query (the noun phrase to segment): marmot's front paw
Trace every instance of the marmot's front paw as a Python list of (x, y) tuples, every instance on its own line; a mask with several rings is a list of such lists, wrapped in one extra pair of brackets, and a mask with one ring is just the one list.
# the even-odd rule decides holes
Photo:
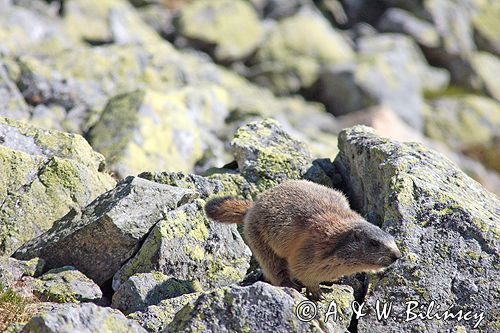
[(306, 288), (306, 296), (309, 300), (314, 301), (320, 301), (324, 300), (324, 297), (320, 288)]

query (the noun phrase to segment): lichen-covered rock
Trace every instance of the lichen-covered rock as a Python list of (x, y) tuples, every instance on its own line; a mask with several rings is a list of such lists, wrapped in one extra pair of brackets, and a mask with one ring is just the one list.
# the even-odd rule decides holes
[(79, 209), (113, 186), (115, 182), (105, 171), (104, 157), (93, 150), (82, 136), (59, 132), (38, 129), (7, 118), (0, 117), (0, 199), (1, 205), (0, 216), (0, 254), (8, 255), (25, 242), (49, 229), (54, 221), (65, 215), (72, 208)]
[(24, 276), (30, 276), (35, 277), (41, 274), (45, 264), (44, 260), (38, 258), (34, 258), (28, 261), (24, 261), (18, 260), (13, 258), (0, 256), (0, 293), (5, 290), (11, 287), (15, 282), (19, 280)]
[(440, 42), (439, 36), (435, 27), (431, 23), (421, 20), (405, 10), (397, 8), (389, 8), (379, 20), (378, 27), (381, 31), (386, 32), (403, 33), (409, 35), (415, 39), (418, 43), (427, 47), (437, 47)]
[(360, 56), (357, 64), (328, 67), (322, 73), (320, 79), (315, 88), (315, 98), (325, 103), (329, 111), (336, 115), (342, 115), (376, 105), (383, 104), (394, 110), (405, 122), (418, 129), (423, 128), (423, 116), (424, 108), (423, 91), (435, 91), (448, 87), (449, 76), (445, 71), (429, 67), (417, 45), (409, 37), (397, 34), (381, 34), (373, 36), (364, 37), (358, 40)]
[(27, 258), (40, 257), (46, 260), (48, 269), (69, 265), (75, 266), (79, 270), (100, 285), (112, 277), (122, 264), (136, 252), (141, 242), (153, 225), (163, 218), (166, 212), (193, 200), (198, 194), (191, 190), (151, 182), (141, 178), (128, 177), (111, 190), (100, 196), (80, 212), (72, 211), (55, 223), (53, 228), (22, 246), (13, 256), (17, 258)]
[(256, 9), (260, 16), (267, 19), (279, 20), (293, 15), (304, 6), (312, 6), (312, 0), (249, 0)]
[(91, 302), (95, 303), (99, 302), (102, 297), (102, 292), (98, 286), (93, 281), (71, 266), (66, 266), (59, 268), (50, 270), (31, 283), (34, 295), (45, 301), (61, 303), (66, 303), (71, 302), (75, 303), (82, 302)]
[(253, 122), (239, 128), (235, 134), (231, 142), (231, 148), (241, 174), (246, 180), (256, 185), (258, 190), (262, 191), (271, 187), (287, 179), (296, 179), (301, 177), (307, 170), (310, 166), (312, 159), (310, 154), (303, 143), (290, 136), (287, 132), (285, 132), (277, 122), (271, 119), (267, 119), (259, 122)]
[[(495, 306), (499, 301), (498, 286), (500, 282), (498, 273), (500, 244), (500, 231), (498, 223), (500, 216), (500, 200), (493, 194), (488, 192), (458, 169), (446, 158), (418, 144), (402, 143), (382, 138), (365, 126), (358, 126), (342, 131), (338, 139), (340, 152), (335, 162), (337, 169), (341, 171), (352, 205), (394, 237), (404, 256), (384, 276), (373, 280), (365, 300), (369, 315), (359, 319), (358, 331), (375, 332), (406, 332), (412, 330), (431, 332), (455, 331), (459, 325), (472, 329), (478, 322), (481, 331), (493, 332), (499, 323), (495, 313)], [(423, 315), (433, 301), (440, 305), (439, 313), (448, 309), (455, 314), (460, 310), (464, 313), (470, 311), (466, 321), (415, 318), (411, 321), (406, 321), (408, 300), (417, 301), (422, 307), (411, 310), (413, 314)], [(383, 321), (377, 321), (373, 311), (377, 300), (392, 301), (394, 315)], [(485, 317), (480, 321), (480, 313)]]
[(127, 279), (136, 273), (158, 271), (175, 278), (199, 283), (203, 289), (216, 287), (240, 281), (245, 275), (249, 265), (251, 253), (238, 232), (235, 225), (222, 225), (208, 220), (203, 212), (204, 200), (196, 200), (195, 202), (185, 205), (167, 213), (162, 221), (156, 224), (144, 242), (137, 254), (125, 264), (113, 277), (113, 289), (117, 290)]
[(104, 0), (96, 2), (91, 2), (84, 0), (70, 0), (65, 2), (64, 7), (64, 22), (66, 30), (74, 39), (96, 43), (114, 42), (119, 44), (149, 42), (161, 42), (160, 38), (153, 29), (148, 26), (141, 20), (139, 15), (127, 1), (117, 0)]
[[(478, 80), (477, 87), (493, 98), (500, 102), (500, 85), (497, 74), (500, 72), (500, 59), (492, 54), (485, 52), (477, 52), (472, 56), (471, 61), (472, 68), (474, 72), (474, 76), (473, 80), (476, 79)], [(472, 85), (476, 85), (473, 82)]]
[(163, 300), (157, 305), (148, 306), (144, 311), (140, 311), (129, 314), (127, 317), (137, 322), (149, 332), (156, 333), (162, 332), (173, 319), (176, 313), (188, 303), (198, 298), (202, 294), (199, 292), (194, 293), (184, 294), (180, 296)]
[(488, 98), (474, 95), (464, 95), (455, 97), (445, 97), (436, 99), (431, 102), (431, 109), (426, 114), (425, 134), (429, 137), (445, 143), (451, 147), (458, 150), (464, 150), (472, 146), (488, 145), (492, 143), (495, 137), (500, 135), (500, 103)]
[(219, 181), (193, 174), (185, 174), (181, 172), (163, 172), (155, 173), (145, 172), (138, 175), (139, 177), (152, 181), (167, 185), (191, 189), (197, 191), (199, 194), (201, 199), (205, 199), (211, 196), (219, 193), (224, 190), (224, 185)]
[(133, 321), (126, 318), (120, 311), (109, 308), (101, 307), (91, 303), (85, 303), (74, 306), (69, 306), (58, 309), (57, 311), (45, 313), (34, 317), (25, 325), (21, 332), (26, 333), (70, 333), (93, 332), (133, 333), (146, 333), (147, 331)]
[(355, 55), (351, 47), (341, 34), (329, 24), (329, 23), (318, 11), (306, 6), (293, 16), (283, 19), (272, 28), (256, 55), (255, 63), (249, 71), (249, 75), (257, 82), (271, 88), (274, 92), (283, 93), (295, 92), (302, 88), (310, 87), (317, 79), (322, 65), (328, 64), (330, 65), (352, 61)]
[(112, 303), (112, 307), (116, 308), (126, 314), (137, 311), (143, 310), (148, 306), (157, 304), (163, 300), (177, 297), (182, 295), (192, 293), (201, 290), (200, 286), (196, 282), (177, 279), (166, 275), (162, 273), (154, 271), (150, 273), (140, 273), (132, 276), (120, 286), (113, 296)]
[(19, 120), (24, 121), (28, 120), (30, 116), (29, 108), (15, 83), (11, 78), (0, 56), (0, 116), (11, 118)]
[(475, 30), (475, 41), (479, 49), (490, 52), (500, 57), (500, 37), (498, 33), (500, 26), (498, 19), (500, 16), (500, 3), (495, 1), (490, 2), (483, 2), (479, 13), (475, 15), (472, 22)]
[(228, 112), (227, 108), (228, 98), (226, 91), (214, 86), (212, 87), (195, 89), (189, 88), (166, 94), (150, 90), (144, 91), (137, 91), (115, 97), (109, 102), (96, 125), (92, 129), (89, 135), (92, 146), (106, 157), (112, 169), (120, 176), (134, 175), (142, 171), (160, 171), (165, 170), (189, 172), (193, 170), (196, 163), (203, 158), (204, 140), (210, 132), (202, 129), (209, 124), (216, 128), (222, 126), (224, 117)]
[(204, 43), (213, 50), (213, 54), (216, 59), (222, 61), (228, 61), (241, 59), (246, 57), (252, 53), (261, 42), (263, 35), (263, 29), (255, 11), (253, 7), (245, 1), (237, 0), (202, 0), (191, 3), (183, 8), (179, 20), (179, 30), (180, 34), (191, 40)]
[[(175, 316), (173, 320), (163, 332), (271, 332), (342, 332), (346, 329), (342, 321), (335, 322), (332, 318), (316, 318), (308, 322), (299, 320), (296, 313), (303, 314), (298, 306), (300, 302), (307, 300), (300, 293), (292, 289), (275, 287), (263, 282), (258, 282), (250, 286), (245, 287), (233, 286), (217, 289), (211, 292), (203, 294), (183, 307)], [(337, 294), (338, 309), (349, 321), (349, 315), (344, 310), (349, 307), (352, 300), (352, 289), (350, 296)], [(318, 310), (318, 314), (324, 315), (326, 313)], [(322, 306), (321, 310), (325, 310)]]

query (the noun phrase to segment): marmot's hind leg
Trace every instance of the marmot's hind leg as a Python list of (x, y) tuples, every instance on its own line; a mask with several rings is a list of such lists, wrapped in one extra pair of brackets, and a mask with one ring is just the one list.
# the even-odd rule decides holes
[(276, 286), (289, 287), (297, 289), (299, 287), (291, 280), (286, 259), (279, 257), (267, 244), (263, 242), (261, 237), (259, 237), (255, 230), (251, 230), (245, 233), (245, 237), (254, 255), (262, 268), (264, 276), (270, 283)]

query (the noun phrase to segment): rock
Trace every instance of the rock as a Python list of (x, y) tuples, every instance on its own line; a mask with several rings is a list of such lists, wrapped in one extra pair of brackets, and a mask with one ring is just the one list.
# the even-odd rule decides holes
[(159, 272), (152, 272), (150, 273), (140, 273), (132, 276), (120, 286), (113, 296), (112, 307), (118, 309), (124, 313), (128, 314), (136, 311), (140, 311), (151, 305), (155, 305), (166, 299), (174, 298), (182, 295), (192, 293), (200, 289), (199, 285), (190, 281), (184, 281), (163, 274)]
[(303, 6), (314, 6), (310, 0), (249, 0), (256, 9), (260, 16), (267, 19), (279, 20), (293, 15), (299, 11)]
[(203, 289), (216, 287), (240, 281), (244, 277), (249, 266), (251, 253), (238, 232), (235, 225), (223, 225), (212, 222), (206, 218), (203, 209), (205, 201), (197, 199), (195, 202), (185, 205), (167, 213), (163, 219), (155, 225), (141, 247), (137, 254), (125, 264), (115, 275), (113, 279), (113, 289), (117, 290), (128, 278), (137, 273), (156, 271), (178, 279), (199, 283)]
[(130, 4), (125, 1), (117, 0), (107, 0), (94, 3), (82, 0), (70, 0), (65, 2), (64, 7), (64, 21), (66, 29), (74, 39), (96, 44), (115, 42), (119, 44), (154, 42), (161, 42), (161, 40), (154, 30), (149, 27), (143, 22)]
[(0, 58), (0, 116), (6, 117), (22, 121), (26, 121), (30, 118), (30, 114), (28, 106), (24, 100), (22, 95), (16, 85), (10, 77), (5, 65)]
[(312, 159), (310, 154), (305, 147), (303, 143), (290, 136), (287, 132), (285, 132), (277, 122), (271, 119), (267, 119), (259, 122), (250, 123), (238, 129), (231, 142), (231, 148), (241, 174), (247, 181), (255, 184), (259, 191), (267, 189), (287, 179), (296, 179), (301, 177), (307, 170), (310, 166)]
[(32, 258), (38, 256), (46, 260), (48, 269), (69, 265), (75, 266), (79, 270), (100, 285), (112, 277), (125, 261), (129, 259), (138, 250), (140, 243), (150, 230), (168, 211), (193, 200), (197, 194), (191, 190), (173, 187), (152, 182), (139, 178), (129, 177), (122, 181), (113, 189), (100, 196), (80, 212), (72, 211), (63, 218), (55, 223), (53, 228), (29, 242), (16, 251), (14, 258)]
[(397, 8), (389, 8), (380, 19), (377, 27), (383, 32), (403, 33), (411, 36), (421, 45), (431, 48), (439, 46), (440, 40), (435, 27), (431, 24), (414, 16), (410, 12)]
[(44, 260), (38, 258), (34, 258), (28, 261), (23, 261), (12, 258), (6, 257), (0, 257), (0, 293), (9, 288), (17, 281), (21, 279), (24, 276), (30, 276), (35, 277), (41, 274), (45, 264)]
[(39, 278), (32, 282), (33, 292), (36, 296), (45, 301), (63, 303), (74, 302), (72, 303), (85, 302), (91, 302), (95, 303), (99, 302), (102, 297), (102, 292), (99, 287), (91, 280), (72, 266), (65, 266), (60, 268), (50, 270)]
[(203, 0), (190, 3), (182, 9), (178, 24), (180, 34), (196, 43), (202, 43), (206, 45), (204, 48), (212, 51), (213, 56), (219, 61), (232, 61), (242, 59), (251, 54), (261, 42), (263, 34), (263, 29), (255, 11), (250, 4), (245, 1), (237, 0)]
[(293, 93), (303, 88), (308, 88), (317, 80), (322, 65), (332, 65), (352, 61), (355, 55), (351, 47), (341, 34), (336, 29), (332, 28), (328, 21), (319, 13), (309, 7), (305, 7), (296, 14), (282, 20), (273, 27), (255, 56), (255, 64), (249, 70), (247, 74), (252, 80), (269, 88), (279, 94)]
[(144, 333), (148, 332), (134, 322), (128, 319), (121, 313), (117, 310), (98, 306), (91, 303), (84, 303), (78, 305), (64, 308), (33, 317), (24, 327), (21, 332), (24, 333), (66, 333), (89, 332), (103, 332), (110, 331), (118, 333)]
[(90, 147), (83, 137), (62, 132), (42, 130), (7, 118), (0, 117), (0, 199), (1, 204), (0, 217), (2, 223), (0, 229), (0, 255), (9, 255), (25, 242), (49, 229), (54, 221), (65, 215), (72, 208), (78, 209), (91, 201), (101, 193), (111, 188), (115, 182), (105, 171), (104, 158)]
[(358, 42), (360, 55), (359, 63), (342, 66), (336, 66), (325, 68), (312, 94), (316, 99), (325, 103), (329, 112), (335, 115), (342, 115), (368, 107), (380, 104), (390, 107), (409, 125), (420, 130), (423, 126), (423, 118), (424, 102), (422, 96), (423, 90), (434, 91), (447, 88), (449, 77), (446, 71), (430, 68), (417, 46), (411, 39), (403, 35), (393, 34), (381, 34), (360, 38)]
[(500, 135), (500, 103), (488, 98), (475, 95), (460, 95), (462, 96), (437, 98), (431, 102), (431, 108), (426, 115), (426, 121), (425, 134), (429, 137), (445, 143), (452, 148), (456, 150), (462, 150), (474, 145), (487, 145), (493, 141), (495, 136)]
[[(334, 322), (331, 317), (325, 322), (322, 317), (308, 322), (299, 320), (296, 314), (301, 313), (297, 308), (301, 301), (307, 300), (292, 288), (283, 288), (275, 287), (263, 282), (258, 282), (248, 287), (231, 286), (219, 289), (203, 294), (183, 307), (175, 316), (173, 320), (163, 332), (192, 332), (196, 331), (219, 332), (309, 332), (343, 332), (346, 328), (343, 322)], [(350, 296), (339, 294), (336, 300), (344, 315), (345, 306), (349, 307), (352, 300), (352, 288)], [(318, 314), (325, 313), (318, 310)], [(302, 309), (308, 306), (303, 304)]]
[(497, 32), (499, 31), (498, 17), (500, 16), (500, 3), (496, 2), (484, 2), (478, 14), (474, 16), (472, 22), (474, 29), (474, 35), (476, 44), (480, 50), (490, 52), (500, 57), (500, 38)]
[(224, 190), (224, 185), (220, 181), (209, 179), (208, 178), (193, 174), (184, 174), (181, 172), (163, 172), (155, 173), (145, 172), (138, 175), (139, 177), (152, 181), (167, 185), (191, 189), (197, 191), (201, 199), (205, 199), (211, 196), (219, 193)]
[(500, 62), (499, 58), (493, 55), (486, 52), (479, 52), (472, 55), (471, 62), (472, 68), (476, 77), (475, 78), (478, 82), (477, 87), (493, 98), (500, 102), (500, 85), (498, 82), (496, 73), (500, 73)]
[(142, 171), (162, 171), (166, 169), (187, 172), (193, 171), (194, 165), (202, 159), (204, 152), (204, 139), (209, 136), (210, 132), (203, 129), (208, 123), (212, 123), (214, 128), (222, 126), (224, 117), (228, 112), (227, 108), (228, 98), (226, 91), (216, 87), (209, 87), (205, 89), (195, 89), (189, 88), (165, 94), (150, 90), (144, 91), (137, 91), (117, 96), (110, 100), (99, 120), (91, 130), (89, 135), (91, 144), (107, 158), (112, 169), (121, 177), (129, 175), (134, 175)]
[(137, 322), (149, 332), (157, 333), (162, 332), (173, 319), (178, 311), (188, 303), (198, 298), (202, 294), (199, 292), (196, 293), (184, 294), (180, 296), (163, 300), (157, 305), (148, 306), (144, 311), (135, 312), (127, 316), (128, 318)]
[[(339, 154), (335, 161), (336, 166), (343, 176), (346, 194), (348, 193), (352, 206), (395, 237), (404, 257), (382, 276), (372, 280), (365, 302), (368, 315), (359, 319), (358, 331), (383, 332), (399, 332), (417, 329), (428, 332), (439, 332), (456, 329), (459, 324), (470, 330), (479, 320), (479, 313), (494, 315), (494, 304), (498, 303), (498, 254), (500, 249), (498, 224), (500, 201), (494, 194), (489, 193), (459, 170), (446, 158), (418, 144), (402, 143), (379, 137), (372, 130), (362, 125), (341, 131), (339, 138)], [(408, 300), (418, 301), (426, 310), (432, 300), (441, 306), (439, 312), (449, 308), (454, 314), (460, 310), (473, 312), (476, 319), (467, 321), (441, 320), (416, 318), (410, 322), (404, 320)], [(390, 317), (385, 321), (377, 321), (373, 312), (376, 300), (391, 300), (396, 320)], [(484, 319), (479, 325), (481, 330), (492, 331), (500, 323), (494, 319)]]
[[(444, 155), (456, 164), (471, 177), (482, 184), (485, 188), (494, 193), (500, 194), (500, 175), (485, 169), (479, 162), (472, 159), (438, 141), (432, 139), (433, 135), (426, 133), (430, 138), (425, 136), (402, 121), (391, 109), (384, 107), (375, 107), (368, 109), (359, 111), (337, 118), (341, 127), (346, 128), (359, 124), (369, 126), (373, 128), (379, 133), (383, 133), (385, 137), (402, 142), (415, 142), (420, 143)], [(434, 111), (426, 109), (426, 127), (432, 127), (436, 134), (440, 137), (438, 123), (446, 129), (449, 125), (446, 120), (442, 118)], [(483, 150), (478, 147), (472, 145), (470, 150), (466, 150), (463, 152), (470, 156), (475, 156), (474, 153)], [(495, 154), (489, 154), (487, 149), (483, 155), (477, 159), (486, 161), (486, 157), (490, 157), (494, 159)], [(452, 120), (453, 116), (451, 116), (449, 121), (457, 126), (458, 119)], [(329, 176), (331, 178), (336, 176), (335, 172), (330, 171)], [(437, 122), (432, 122), (435, 116)], [(443, 109), (443, 115), (447, 114)], [(470, 117), (466, 113), (465, 118)], [(482, 126), (478, 122), (477, 126)], [(487, 148), (483, 144), (482, 148)], [(335, 185), (341, 183), (337, 181)]]

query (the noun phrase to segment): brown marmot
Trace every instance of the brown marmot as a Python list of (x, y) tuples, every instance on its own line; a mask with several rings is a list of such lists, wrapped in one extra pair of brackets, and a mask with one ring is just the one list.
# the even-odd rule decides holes
[(333, 281), (343, 276), (359, 272), (374, 272), (384, 269), (402, 256), (392, 236), (364, 219), (357, 213), (350, 209), (347, 199), (341, 192), (306, 180), (289, 180), (261, 194), (255, 202), (229, 197), (215, 198), (206, 203), (205, 210), (208, 217), (220, 223), (244, 223), (244, 237), (260, 265), (267, 280), (275, 286), (298, 287), (292, 280), (297, 279), (305, 286), (311, 299), (321, 299), (319, 283), (325, 281)]

